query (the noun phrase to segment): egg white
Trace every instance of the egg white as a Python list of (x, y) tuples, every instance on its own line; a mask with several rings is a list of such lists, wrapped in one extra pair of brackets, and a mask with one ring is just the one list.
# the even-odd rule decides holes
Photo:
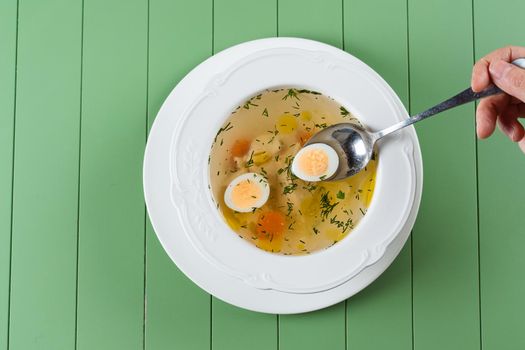
[[(224, 201), (227, 206), (231, 209), (238, 212), (251, 212), (255, 208), (259, 208), (263, 206), (267, 201), (269, 197), (270, 192), (270, 188), (268, 183), (266, 179), (262, 176), (256, 173), (251, 172), (240, 175), (233, 179), (227, 187), (224, 194)], [(249, 179), (260, 188), (261, 192), (261, 197), (255, 202), (253, 206), (245, 208), (237, 206), (232, 199), (232, 192), (234, 187), (241, 182)]]
[[(322, 143), (315, 143), (306, 146), (301, 149), (296, 155), (293, 160), (291, 169), (293, 174), (299, 178), (305, 181), (312, 182), (321, 181), (329, 178), (334, 175), (338, 168), (339, 164), (339, 158), (337, 152), (330, 146), (326, 144)], [(324, 152), (327, 156), (328, 160), (328, 165), (326, 171), (321, 174), (315, 176), (307, 174), (301, 169), (299, 165), (299, 161), (304, 154), (312, 149), (316, 150), (320, 150)]]

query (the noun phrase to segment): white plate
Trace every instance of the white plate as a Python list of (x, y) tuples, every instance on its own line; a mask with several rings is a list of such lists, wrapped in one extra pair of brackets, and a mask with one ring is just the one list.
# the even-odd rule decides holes
[(208, 155), (215, 133), (235, 106), (264, 89), (291, 86), (316, 90), (334, 98), (346, 107), (371, 129), (378, 130), (408, 116), (404, 107), (388, 85), (370, 68), (354, 57), (336, 48), (309, 40), (290, 38), (275, 38), (252, 41), (230, 48), (208, 59), (187, 75), (170, 94), (158, 114), (149, 137), (144, 164), (144, 184), (146, 201), (150, 218), (161, 243), (171, 258), (186, 275), (205, 290), (230, 303), (248, 309), (265, 312), (290, 313), (309, 311), (333, 304), (356, 293), (370, 283), (390, 264), (407, 238), (419, 206), (422, 184), (422, 168), (419, 143), (412, 127), (388, 138), (380, 147), (376, 188), (368, 213), (350, 235), (336, 245), (324, 251), (301, 257), (280, 256), (261, 251), (234, 235), (217, 212), (208, 189)]

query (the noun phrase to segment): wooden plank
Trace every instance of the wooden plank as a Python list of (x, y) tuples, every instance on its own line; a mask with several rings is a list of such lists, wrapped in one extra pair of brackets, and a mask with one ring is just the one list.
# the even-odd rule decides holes
[(13, 147), (15, 88), (16, 45), (17, 31), (17, 0), (0, 1), (0, 52), (3, 52), (0, 56), (0, 164), (4, 165), (0, 169), (0, 296), (0, 349), (7, 349), (9, 298), (10, 264), (11, 219)]
[[(525, 229), (523, 223), (523, 205), (525, 194), (523, 179), (525, 172), (524, 154), (498, 131), (490, 139), (478, 141), (478, 156), (480, 255), (481, 311), (482, 343), (484, 349), (525, 349), (525, 334), (522, 329), (525, 322), (525, 281), (522, 277), (525, 264), (525, 255), (522, 248), (525, 244)], [(483, 0), (476, 0), (474, 4), (475, 44), (475, 55), (477, 59), (498, 48), (507, 45), (525, 46), (525, 40), (522, 34), (521, 26), (525, 5), (524, 1), (510, 0), (495, 2)]]
[[(148, 221), (147, 227), (146, 282), (146, 299), (147, 307), (145, 335), (145, 348), (154, 350), (171, 349), (210, 349), (210, 296), (185, 277), (165, 253)], [(176, 84), (191, 68), (210, 55), (212, 46), (212, 0), (203, 1), (183, 2), (164, 0), (151, 0), (149, 10), (149, 68), (148, 97), (148, 122), (150, 127), (156, 114), (165, 98)]]
[(280, 317), (279, 332), (279, 349), (287, 350), (292, 349), (345, 349), (345, 303), (343, 302), (333, 306), (311, 313), (291, 315), (284, 315)]
[(124, 0), (118, 1), (84, 0), (83, 72), (80, 189), (77, 343), (77, 349), (143, 349), (144, 291), (144, 261), (145, 215), (142, 188), (142, 163), (146, 130), (147, 22), (147, 0)]
[(320, 41), (338, 47), (342, 48), (343, 44), (343, 21), (342, 4), (341, 0), (314, 1), (312, 0), (278, 0), (278, 35), (282, 37), (302, 37)]
[(265, 350), (278, 349), (278, 339), (277, 335), (278, 329), (277, 316), (275, 315), (258, 313), (241, 309), (233, 306), (213, 297), (212, 328), (212, 349), (216, 350), (257, 349)]
[(268, 37), (272, 37), (277, 35), (277, 3), (273, 2), (252, 0), (214, 0), (214, 53), (218, 52), (226, 48), (245, 41)]
[[(277, 348), (277, 316), (257, 313), (240, 309), (213, 298), (212, 305), (212, 348), (218, 350), (251, 349), (255, 350), (260, 349), (268, 350)], [(238, 43), (264, 37), (277, 36), (277, 7), (275, 2), (252, 0), (214, 0), (214, 51), (217, 52)], [(235, 20), (231, 20), (234, 13)]]
[[(348, 349), (412, 349), (412, 291), (411, 268), (411, 244), (410, 239), (390, 268), (370, 286), (365, 290), (347, 301), (347, 339)], [(392, 86), (408, 109), (408, 66), (407, 11), (405, 0), (376, 0), (372, 1), (360, 0), (345, 0), (344, 5), (344, 29), (345, 49), (362, 60), (376, 70)], [(385, 40), (385, 29), (388, 29), (388, 40)]]
[(74, 347), (75, 331), (75, 307), (78, 177), (81, 29), (81, 1), (52, 0), (44, 2), (26, 0), (19, 3), (16, 115), (16, 124), (14, 168), (12, 246), (12, 265), (9, 349), (70, 349)]
[[(332, 0), (326, 1), (306, 0), (280, 0), (278, 11), (278, 36), (298, 36), (321, 41), (342, 48), (343, 40), (343, 17), (341, 1)], [(346, 337), (345, 322), (345, 303), (343, 302), (329, 308), (315, 312), (297, 315), (286, 315), (280, 316), (279, 325), (279, 342), (281, 350), (298, 349), (344, 349)]]
[[(417, 125), (424, 161), (424, 189), (421, 207), (413, 233), (413, 284), (414, 348), (419, 349), (480, 349), (478, 281), (478, 237), (477, 233), (476, 156), (473, 113), (475, 107), (471, 104), (450, 111)], [(409, 27), (410, 93), (412, 113), (428, 108), (469, 86), (473, 55), (471, 0), (451, 1), (430, 0), (425, 2), (410, 0), (408, 9)]]

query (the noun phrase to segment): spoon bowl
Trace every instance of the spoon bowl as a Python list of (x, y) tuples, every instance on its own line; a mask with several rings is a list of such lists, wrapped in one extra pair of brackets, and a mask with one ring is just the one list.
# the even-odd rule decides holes
[(328, 127), (314, 135), (306, 142), (304, 146), (320, 143), (327, 144), (335, 150), (339, 157), (339, 165), (337, 171), (330, 177), (324, 180), (329, 181), (337, 181), (354, 175), (364, 168), (370, 160), (373, 153), (375, 140), (374, 135), (363, 128), (357, 125), (349, 123), (340, 123)]

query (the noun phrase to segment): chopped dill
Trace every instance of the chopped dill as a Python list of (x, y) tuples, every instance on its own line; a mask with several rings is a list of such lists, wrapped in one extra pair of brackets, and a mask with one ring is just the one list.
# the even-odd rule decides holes
[(291, 183), (291, 184), (284, 187), (283, 190), (283, 194), (288, 194), (294, 192), (298, 185), (295, 183)]
[(349, 114), (348, 110), (342, 106), (340, 106), (340, 113), (343, 118), (347, 117)]
[(224, 132), (231, 130), (233, 127), (233, 125), (231, 125), (231, 122), (228, 122), (225, 126), (220, 128), (217, 133), (214, 139), (214, 144), (217, 140), (218, 136)]
[(312, 183), (307, 183), (306, 186), (303, 186), (303, 189), (308, 190), (306, 191), (312, 192), (316, 190), (317, 189), (317, 185), (315, 185)]
[(287, 94), (284, 96), (283, 96), (282, 100), (287, 100), (289, 98), (294, 98), (298, 100), (300, 100), (300, 99), (297, 94), (297, 90), (292, 88), (293, 89), (288, 89)]
[(300, 89), (302, 90), (297, 90), (298, 93), (307, 93), (315, 95), (321, 95), (321, 93), (320, 92), (304, 89)]
[(245, 167), (250, 167), (254, 165), (253, 157), (254, 153), (254, 151), (252, 151), (250, 155), (250, 157), (248, 161), (246, 163)]
[(326, 219), (328, 216), (339, 203), (340, 202), (337, 202), (331, 203), (329, 196), (329, 191), (326, 192), (321, 195), (320, 205), (321, 211), (320, 213), (322, 218)]
[(287, 200), (287, 212), (286, 216), (290, 216), (292, 211), (293, 211), (294, 204), (292, 202), (288, 202)]
[(342, 233), (346, 232), (349, 227), (353, 227), (353, 220), (350, 218), (345, 221), (341, 221), (337, 219), (337, 215), (336, 215), (330, 219), (330, 223), (335, 225), (342, 230)]
[(251, 99), (247, 101), (243, 106), (243, 108), (249, 110), (250, 108), (251, 107), (249, 106), (258, 107), (258, 105), (253, 103)]

